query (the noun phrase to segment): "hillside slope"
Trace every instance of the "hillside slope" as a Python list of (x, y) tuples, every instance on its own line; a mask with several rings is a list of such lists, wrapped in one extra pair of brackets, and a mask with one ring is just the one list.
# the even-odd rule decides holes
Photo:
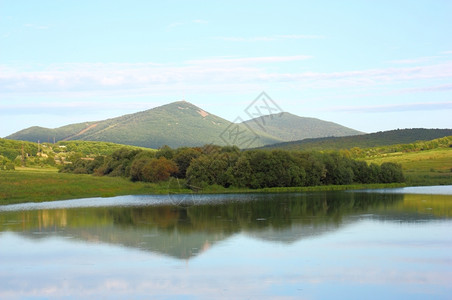
[(413, 143), (417, 141), (427, 141), (452, 135), (452, 129), (433, 129), (415, 128), (413, 129), (400, 129), (373, 133), (351, 136), (310, 139), (306, 139), (298, 141), (279, 143), (263, 147), (261, 148), (268, 149), (304, 150), (332, 150), (349, 149), (354, 147), (367, 148), (391, 145)]
[(259, 147), (276, 143), (315, 137), (355, 135), (361, 132), (334, 123), (312, 118), (305, 118), (286, 113), (264, 116), (241, 123), (236, 124), (215, 115), (209, 113), (186, 101), (179, 101), (148, 110), (101, 121), (73, 124), (54, 129), (38, 127), (32, 127), (19, 131), (5, 138), (9, 139), (36, 142), (53, 142), (75, 140), (100, 141), (151, 148), (159, 148), (165, 144), (173, 148), (185, 146), (201, 146), (206, 144), (229, 145), (235, 145), (241, 148)]
[(252, 132), (242, 125), (237, 125), (240, 132), (240, 141), (229, 135), (229, 126), (234, 126), (231, 122), (211, 114), (188, 102), (179, 101), (152, 109), (119, 117), (96, 122), (89, 122), (69, 125), (54, 129), (50, 129), (39, 127), (32, 127), (13, 134), (6, 138), (10, 139), (32, 141), (56, 141), (78, 140), (97, 141), (105, 141), (122, 144), (154, 148), (158, 148), (164, 145), (168, 145), (172, 147), (191, 146), (199, 146), (212, 143), (221, 145), (232, 144), (237, 144), (241, 141), (252, 141), (255, 137), (254, 147), (282, 141), (263, 132)]
[(254, 130), (258, 131), (261, 130), (284, 141), (294, 141), (309, 138), (349, 136), (363, 134), (362, 132), (334, 123), (314, 118), (300, 117), (286, 112), (277, 114), (273, 114), (260, 117), (243, 122), (249, 126)]
[(91, 126), (95, 122), (87, 122), (81, 123), (68, 125), (54, 129), (45, 128), (37, 126), (30, 127), (26, 129), (17, 132), (5, 138), (8, 139), (25, 141), (34, 142), (55, 142), (60, 141), (65, 139), (78, 133)]

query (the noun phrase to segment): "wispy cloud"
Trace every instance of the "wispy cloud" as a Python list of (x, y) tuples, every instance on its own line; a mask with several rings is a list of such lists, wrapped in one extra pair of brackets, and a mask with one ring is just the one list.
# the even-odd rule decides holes
[(221, 58), (212, 58), (196, 60), (190, 60), (186, 62), (189, 64), (198, 64), (202, 65), (206, 64), (210, 65), (215, 64), (244, 64), (267, 63), (274, 63), (283, 62), (304, 60), (312, 58), (312, 56), (302, 55), (297, 55), (293, 56), (278, 56), (256, 57), (234, 58), (229, 57)]
[(174, 22), (170, 24), (167, 26), (167, 29), (171, 29), (184, 25), (184, 23), (182, 22)]
[(40, 30), (44, 30), (49, 29), (49, 26), (45, 25), (39, 25), (27, 23), (28, 24), (24, 24), (23, 26), (28, 28)]
[(157, 105), (153, 105), (149, 101), (143, 102), (133, 101), (121, 102), (103, 101), (99, 100), (95, 101), (82, 101), (73, 100), (65, 102), (57, 101), (42, 101), (38, 103), (0, 103), (0, 115), (38, 115), (43, 114), (72, 115), (76, 113), (84, 113), (82, 114), (91, 113), (97, 111), (135, 111), (148, 109)]
[(201, 19), (196, 19), (192, 21), (193, 23), (202, 24), (208, 24), (209, 22), (205, 20)]
[(174, 22), (168, 25), (167, 28), (168, 29), (173, 29), (177, 27), (190, 25), (191, 24), (199, 24), (201, 25), (210, 23), (206, 20), (200, 19), (194, 19), (196, 20), (186, 21), (180, 21)]
[(410, 59), (406, 59), (394, 60), (390, 61), (391, 63), (398, 64), (415, 64), (429, 62), (439, 57), (437, 56), (429, 56), (427, 57), (421, 57)]
[(213, 37), (218, 40), (219, 40), (235, 42), (248, 42), (271, 41), (281, 40), (312, 39), (321, 39), (325, 38), (324, 36), (320, 35), (310, 35), (294, 34), (291, 34), (287, 35), (282, 35), (260, 36), (251, 37), (229, 36), (225, 36)]
[(309, 35), (297, 34), (293, 34), (291, 35), (276, 35), (276, 38), (283, 39), (323, 39), (326, 37), (322, 35)]
[(243, 57), (218, 57), (186, 61), (180, 64), (130, 63), (78, 63), (41, 66), (0, 66), (0, 98), (22, 95), (39, 95), (65, 97), (96, 96), (130, 96), (171, 93), (179, 89), (194, 91), (198, 93), (206, 93), (261, 89), (263, 84), (278, 86), (285, 84), (298, 91), (305, 89), (358, 88), (364, 87), (368, 91), (384, 86), (386, 91), (390, 87), (399, 85), (397, 93), (446, 91), (450, 91), (451, 85), (447, 83), (413, 89), (400, 89), (400, 84), (404, 84), (421, 86), (433, 80), (437, 82), (452, 80), (452, 62), (446, 62), (424, 66), (357, 70), (337, 72), (281, 71), (279, 64), (290, 62), (301, 62), (312, 57), (305, 55), (289, 56)]
[(379, 113), (396, 112), (419, 111), (449, 110), (452, 110), (452, 101), (448, 101), (444, 102), (428, 102), (414, 103), (394, 104), (384, 105), (362, 106), (350, 106), (332, 107), (328, 110), (337, 111), (349, 112), (372, 113)]
[(214, 39), (226, 41), (237, 42), (247, 42), (266, 41), (274, 41), (275, 39), (271, 37), (248, 37), (250, 38), (240, 37), (231, 36), (229, 37), (214, 37)]
[(410, 88), (397, 90), (396, 92), (403, 93), (410, 93), (429, 92), (437, 92), (452, 91), (452, 84), (445, 84), (443, 85), (439, 85), (431, 86), (416, 88)]

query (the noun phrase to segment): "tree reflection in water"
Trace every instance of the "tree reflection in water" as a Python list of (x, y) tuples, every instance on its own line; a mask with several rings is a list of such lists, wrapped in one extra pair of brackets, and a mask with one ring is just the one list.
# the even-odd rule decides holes
[(201, 253), (216, 243), (238, 233), (245, 233), (256, 238), (279, 243), (291, 243), (304, 238), (318, 236), (364, 218), (410, 222), (421, 219), (450, 218), (452, 209), (451, 196), (390, 194), (349, 192), (328, 192), (330, 193), (229, 195), (224, 199), (220, 196), (202, 195), (199, 203), (207, 203), (185, 207), (169, 205), (46, 209), (0, 212), (0, 231), (13, 231), (30, 238), (37, 239), (52, 236), (64, 236), (91, 242), (98, 242), (121, 245), (159, 253), (182, 259), (188, 259)]

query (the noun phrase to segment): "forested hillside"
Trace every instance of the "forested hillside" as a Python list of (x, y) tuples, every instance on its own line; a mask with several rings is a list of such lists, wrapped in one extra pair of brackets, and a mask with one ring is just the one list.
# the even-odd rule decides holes
[(427, 141), (448, 136), (452, 136), (452, 129), (432, 129), (416, 128), (414, 129), (400, 129), (373, 133), (360, 135), (340, 137), (331, 137), (311, 139), (306, 139), (298, 141), (281, 143), (266, 146), (261, 149), (274, 149), (297, 150), (333, 150), (350, 149), (355, 147), (364, 148), (378, 147), (382, 146), (414, 143), (418, 141)]

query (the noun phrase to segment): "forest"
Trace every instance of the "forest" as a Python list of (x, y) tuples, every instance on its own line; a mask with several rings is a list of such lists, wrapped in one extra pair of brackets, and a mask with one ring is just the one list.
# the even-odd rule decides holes
[(353, 159), (346, 153), (336, 152), (311, 152), (276, 150), (271, 151), (261, 150), (252, 150), (242, 151), (236, 147), (224, 146), (206, 145), (202, 147), (186, 147), (174, 149), (165, 146), (156, 151), (151, 151), (139, 149), (121, 148), (110, 155), (100, 155), (93, 158), (76, 158), (70, 164), (66, 164), (61, 168), (60, 172), (83, 174), (92, 174), (100, 176), (117, 176), (126, 177), (133, 181), (156, 182), (167, 181), (171, 177), (182, 179), (186, 186), (194, 190), (202, 189), (207, 186), (218, 185), (226, 188), (233, 187), (254, 189), (276, 187), (300, 187), (305, 186), (359, 184), (404, 182), (404, 176), (400, 165), (392, 162), (387, 162), (380, 165)]

